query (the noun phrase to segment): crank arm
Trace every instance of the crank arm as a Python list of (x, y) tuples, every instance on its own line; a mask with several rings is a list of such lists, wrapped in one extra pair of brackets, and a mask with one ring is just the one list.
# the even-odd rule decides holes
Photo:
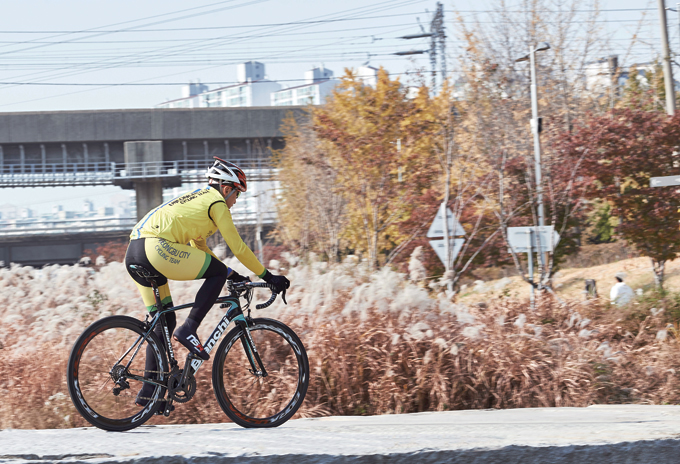
[(191, 365), (192, 361), (195, 359), (200, 359), (199, 357), (190, 352), (187, 356), (184, 367), (182, 376), (180, 381), (180, 385), (186, 385), (186, 383)]

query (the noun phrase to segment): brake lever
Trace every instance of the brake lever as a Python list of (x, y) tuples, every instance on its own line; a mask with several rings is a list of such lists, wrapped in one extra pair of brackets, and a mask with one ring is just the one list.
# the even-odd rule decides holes
[(281, 296), (284, 303), (285, 304), (287, 305), (287, 302), (285, 297), (287, 289), (284, 289), (282, 293), (281, 291)]

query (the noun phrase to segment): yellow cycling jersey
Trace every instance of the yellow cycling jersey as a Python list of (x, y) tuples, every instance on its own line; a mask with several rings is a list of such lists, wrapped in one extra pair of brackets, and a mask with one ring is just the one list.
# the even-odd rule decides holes
[(181, 244), (188, 244), (217, 258), (207, 246), (206, 239), (219, 230), (233, 254), (253, 273), (261, 277), (265, 272), (265, 268), (241, 238), (234, 225), (230, 212), (222, 195), (214, 188), (209, 186), (185, 194), (167, 202), (149, 212), (133, 229), (130, 236), (130, 240), (145, 238), (159, 238)]

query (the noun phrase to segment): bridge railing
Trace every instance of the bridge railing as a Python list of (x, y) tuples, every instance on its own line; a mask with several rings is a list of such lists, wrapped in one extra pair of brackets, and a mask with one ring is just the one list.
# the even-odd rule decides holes
[[(64, 186), (87, 185), (105, 185), (112, 184), (117, 179), (139, 180), (163, 177), (180, 177), (183, 181), (192, 182), (205, 180), (205, 173), (208, 167), (212, 164), (212, 160), (181, 160), (153, 162), (120, 163), (110, 162), (13, 164), (0, 164), (0, 187)], [(268, 159), (231, 159), (245, 171), (250, 180), (270, 180), (274, 171)]]
[(35, 235), (56, 235), (68, 233), (95, 232), (109, 232), (126, 230), (130, 230), (137, 223), (136, 218), (124, 217), (103, 217), (95, 218), (53, 219), (41, 218), (37, 220), (20, 220), (0, 221), (0, 237), (5, 237)]
[[(136, 218), (130, 217), (98, 217), (92, 218), (56, 219), (42, 218), (35, 220), (0, 220), (0, 238), (31, 236), (49, 236), (73, 233), (114, 232), (119, 231), (131, 231), (137, 222)], [(258, 221), (258, 213), (247, 211), (241, 212), (235, 211), (233, 215), (235, 225), (255, 225)], [(273, 224), (276, 220), (276, 212), (262, 212), (259, 219), (261, 224)]]
[[(123, 178), (132, 180), (137, 179), (142, 179), (179, 176), (186, 181), (205, 180), (205, 174), (207, 170), (212, 164), (212, 160), (175, 160), (173, 161), (151, 162), (142, 162), (122, 164), (116, 164), (115, 169), (115, 176), (118, 178)], [(271, 177), (273, 170), (268, 161), (245, 159), (243, 160), (233, 160), (246, 174), (250, 178), (254, 180), (260, 180)]]
[(10, 187), (42, 184), (59, 186), (64, 185), (103, 185), (110, 184), (115, 174), (115, 163), (94, 162), (86, 163), (56, 163), (34, 164), (6, 164), (0, 165), (0, 187)]

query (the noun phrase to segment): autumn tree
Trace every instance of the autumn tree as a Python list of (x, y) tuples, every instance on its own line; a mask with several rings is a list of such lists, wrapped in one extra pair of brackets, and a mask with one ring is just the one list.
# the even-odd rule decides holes
[(574, 158), (581, 158), (587, 150), (589, 154), (584, 157), (584, 174), (590, 177), (589, 197), (605, 199), (611, 207), (611, 213), (620, 219), (615, 231), (643, 254), (651, 259), (656, 284), (659, 288), (663, 287), (665, 263), (678, 257), (680, 253), (679, 206), (677, 191), (673, 187), (655, 188), (650, 186), (650, 177), (670, 175), (680, 167), (678, 160), (678, 145), (680, 138), (680, 116), (669, 117), (660, 112), (626, 109), (618, 109), (610, 116), (596, 116), (588, 119), (563, 141), (563, 150)]
[(375, 268), (380, 264), (380, 257), (411, 236), (413, 231), (397, 226), (407, 221), (417, 204), (417, 199), (432, 183), (433, 170), (421, 143), (427, 126), (421, 115), (428, 97), (424, 87), (415, 99), (407, 98), (406, 89), (397, 78), (392, 81), (384, 69), (380, 69), (375, 87), (367, 85), (349, 69), (327, 103), (314, 111), (314, 129), (317, 135), (327, 146), (331, 164), (337, 174), (338, 186), (347, 203), (347, 225), (342, 234), (357, 252), (366, 252), (370, 267)]
[(331, 158), (329, 151), (334, 147), (319, 140), (313, 129), (310, 114), (297, 120), (290, 112), (284, 121), (282, 129), (286, 142), (285, 148), (275, 154), (275, 164), (278, 170), (277, 178), (280, 184), (280, 197), (277, 204), (279, 221), (277, 231), (285, 243), (302, 255), (309, 251), (322, 254), (332, 261), (338, 259), (342, 243), (341, 235), (346, 225), (346, 202), (344, 193), (337, 181), (338, 175), (337, 171), (330, 163)]
[[(493, 171), (487, 157), (470, 142), (471, 135), (463, 123), (466, 105), (456, 100), (453, 87), (446, 80), (437, 95), (431, 98), (422, 117), (427, 120), (429, 129), (427, 135), (428, 151), (432, 153), (432, 158), (438, 169), (438, 178), (434, 181), (442, 198), (441, 205), (451, 210), (453, 218), (453, 228), (449, 229), (448, 222), (444, 222), (444, 236), (452, 237), (457, 236), (461, 244), (458, 250), (454, 247), (455, 242), (452, 238), (448, 244), (444, 242), (444, 260), (445, 274), (440, 283), (448, 285), (454, 291), (462, 276), (469, 272), (473, 264), (478, 264), (484, 259), (487, 247), (494, 243), (494, 239), (499, 233), (499, 228), (493, 217), (494, 199), (489, 194), (493, 181)], [(459, 223), (463, 230), (456, 230)], [(441, 207), (440, 214), (444, 215)]]
[[(480, 152), (496, 176), (495, 213), (504, 240), (491, 244), (489, 252), (494, 251), (498, 263), (507, 263), (509, 258), (523, 278), (533, 286), (549, 288), (552, 277), (564, 255), (575, 252), (579, 245), (579, 225), (582, 220), (584, 204), (581, 170), (583, 165), (573, 158), (567, 161), (554, 143), (560, 133), (570, 131), (575, 121), (587, 110), (598, 110), (604, 101), (586, 88), (586, 71), (590, 63), (602, 55), (606, 41), (597, 27), (598, 9), (597, 0), (570, 1), (522, 0), (511, 8), (502, 0), (491, 3), (488, 13), (471, 19), (459, 17), (457, 32), (466, 45), (465, 52), (460, 58), (462, 73), (457, 83), (458, 94), (463, 102), (461, 112), (472, 150)], [(539, 190), (542, 194), (546, 225), (552, 225), (562, 238), (555, 252), (543, 256), (537, 279), (528, 274), (525, 256), (503, 253), (508, 247), (506, 231), (509, 226), (538, 226)], [(534, 167), (534, 149), (531, 128), (530, 67), (516, 61), (543, 40), (550, 43), (551, 49), (536, 54), (539, 114), (542, 118), (542, 180), (538, 185)]]

